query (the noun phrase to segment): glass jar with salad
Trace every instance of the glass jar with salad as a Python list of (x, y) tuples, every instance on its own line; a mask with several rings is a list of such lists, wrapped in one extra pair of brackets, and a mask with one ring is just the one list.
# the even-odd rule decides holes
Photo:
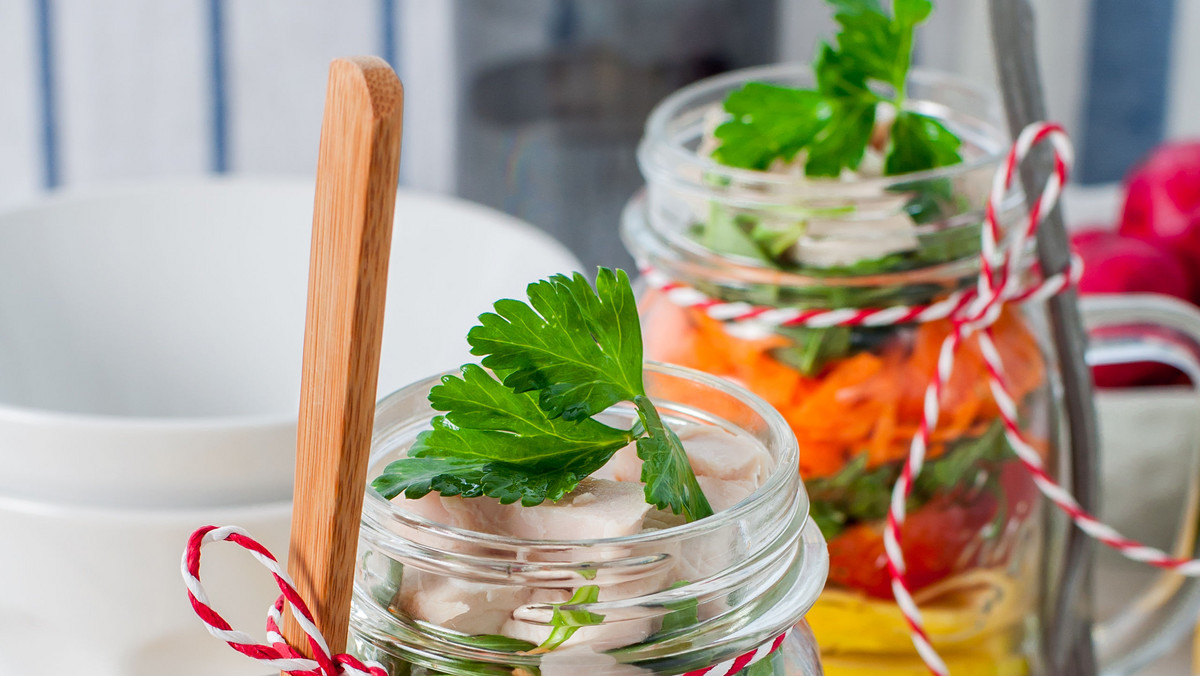
[[(883, 535), (890, 499), (922, 417), (925, 393), (952, 325), (948, 319), (876, 325), (778, 325), (767, 321), (772, 310), (852, 310), (929, 305), (975, 285), (979, 272), (981, 225), (992, 178), (1009, 148), (997, 101), (986, 92), (948, 75), (909, 70), (913, 28), (929, 13), (929, 2), (897, 0), (890, 15), (875, 3), (834, 2), (840, 34), (819, 50), (815, 65), (780, 65), (735, 72), (687, 86), (660, 104), (648, 120), (638, 159), (648, 185), (627, 205), (621, 228), (626, 245), (647, 274), (641, 308), (647, 357), (702, 370), (742, 384), (779, 410), (798, 439), (800, 470), (815, 519), (829, 543), (830, 570), (827, 588), (809, 614), (827, 674), (926, 673), (893, 595)], [(1055, 558), (1066, 523), (1044, 505), (1031, 477), (1009, 449), (977, 339), (968, 339), (958, 352), (922, 470), (908, 501), (902, 540), (908, 580), (932, 640), (953, 674), (1041, 674), (1039, 622), (1062, 563)], [(1024, 433), (1052, 469), (1066, 464), (1056, 406), (1056, 370), (1042, 304), (1007, 306), (990, 329)], [(1099, 361), (1151, 360), (1193, 364), (1195, 314), (1165, 301), (1106, 298), (1087, 313), (1110, 328), (1091, 354)], [(1024, 197), (1015, 189), (996, 207), (1002, 227), (1024, 220)], [(1169, 325), (1174, 356), (1149, 345), (1145, 324)], [(1172, 602), (1156, 606), (1176, 614), (1196, 608), (1196, 590), (1186, 585)], [(1107, 635), (1146, 638), (1150, 624), (1135, 620)]]
[(761, 399), (723, 379), (675, 366), (644, 364), (634, 292), (625, 274), (602, 270), (594, 293), (581, 276), (553, 278), (530, 286), (530, 304), (501, 300), (468, 337), (483, 364), (416, 383), (381, 401), (376, 416), (369, 475), (377, 477), (365, 499), (350, 628), (352, 651), (382, 663), (392, 676), (427, 674), (527, 676), (676, 676), (720, 665), (711, 676), (808, 676), (821, 674), (814, 640), (803, 618), (824, 585), (828, 562), (823, 537), (808, 516), (808, 499), (799, 478), (796, 441), (783, 417)]

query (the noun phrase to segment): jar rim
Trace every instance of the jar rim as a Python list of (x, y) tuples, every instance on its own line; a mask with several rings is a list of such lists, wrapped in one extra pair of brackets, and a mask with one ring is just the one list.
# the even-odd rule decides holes
[[(643, 366), (647, 372), (685, 378), (736, 398), (764, 420), (772, 440), (778, 442), (779, 451), (774, 468), (763, 484), (741, 502), (709, 517), (664, 529), (616, 537), (563, 540), (525, 539), (470, 530), (438, 522), (407, 511), (384, 497), (368, 485), (364, 499), (362, 516), (381, 523), (395, 520), (414, 528), (433, 533), (449, 541), (472, 545), (488, 545), (523, 549), (531, 552), (546, 551), (559, 552), (565, 548), (620, 547), (658, 543), (679, 538), (693, 537), (725, 527), (752, 513), (785, 491), (795, 491), (795, 509), (805, 517), (801, 527), (808, 522), (809, 499), (802, 482), (797, 479), (799, 456), (798, 442), (783, 416), (762, 398), (736, 383), (690, 368), (647, 360)], [(456, 370), (420, 380), (391, 393), (379, 402), (377, 410), (384, 411), (417, 391), (426, 391), (447, 376), (456, 375)], [(372, 465), (378, 452), (372, 448)], [(430, 417), (436, 413), (430, 408)]]
[[(657, 171), (653, 153), (662, 151), (668, 159), (699, 170), (698, 176), (717, 174), (743, 182), (770, 187), (774, 190), (807, 187), (823, 196), (841, 197), (850, 187), (855, 192), (867, 191), (885, 192), (889, 186), (943, 178), (997, 164), (1006, 156), (1009, 140), (1007, 130), (989, 120), (974, 120), (995, 132), (993, 147), (982, 147), (983, 153), (953, 165), (902, 174), (858, 179), (852, 182), (831, 178), (807, 178), (797, 182), (796, 177), (725, 165), (708, 156), (701, 155), (667, 138), (669, 125), (693, 102), (731, 86), (756, 81), (812, 78), (812, 64), (808, 62), (789, 62), (741, 69), (703, 79), (679, 89), (658, 103), (648, 117), (638, 152), (638, 161), (647, 180)], [(994, 92), (956, 75), (936, 70), (914, 67), (909, 71), (908, 80), (912, 84), (947, 85), (983, 104), (995, 118), (1000, 118), (999, 100)]]
[[(702, 80), (672, 94), (652, 111), (638, 150), (638, 162), (648, 185), (629, 201), (621, 217), (621, 237), (639, 265), (653, 267), (668, 277), (691, 285), (715, 283), (737, 297), (737, 290), (759, 285), (797, 290), (821, 287), (902, 287), (924, 285), (951, 290), (960, 288), (979, 273), (979, 247), (966, 247), (959, 256), (893, 268), (857, 269), (849, 262), (834, 265), (778, 266), (752, 256), (712, 249), (694, 236), (689, 227), (705, 221), (701, 206), (719, 210), (724, 217), (742, 216), (776, 222), (824, 220), (826, 230), (810, 241), (819, 244), (846, 245), (870, 251), (896, 252), (893, 232), (863, 226), (905, 215), (907, 202), (923, 182), (942, 181), (965, 198), (953, 210), (930, 221), (914, 222), (901, 233), (902, 245), (919, 252), (926, 242), (957, 240), (978, 229), (986, 216), (985, 201), (1010, 145), (997, 97), (988, 89), (941, 71), (914, 69), (909, 74), (910, 92), (905, 104), (932, 106), (923, 111), (947, 122), (964, 140), (963, 162), (920, 172), (850, 180), (818, 179), (726, 166), (695, 147), (705, 125), (702, 119), (733, 88), (752, 80), (804, 86), (813, 77), (809, 63), (799, 62), (744, 69)], [(1012, 185), (994, 211), (1005, 235), (1022, 216), (1025, 195), (1019, 185)]]

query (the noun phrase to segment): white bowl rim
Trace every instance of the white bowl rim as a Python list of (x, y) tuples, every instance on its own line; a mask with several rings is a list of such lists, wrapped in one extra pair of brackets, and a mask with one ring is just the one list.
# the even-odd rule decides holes
[(108, 521), (127, 523), (134, 520), (146, 523), (170, 524), (177, 523), (202, 524), (212, 522), (226, 523), (242, 520), (248, 521), (292, 515), (293, 499), (242, 504), (216, 505), (209, 507), (198, 507), (192, 506), (176, 508), (152, 507), (120, 507), (64, 502), (54, 502), (0, 494), (0, 513), (9, 513), (30, 515), (42, 518), (64, 518), (73, 520)]
[[(159, 195), (184, 190), (216, 190), (228, 188), (315, 190), (314, 181), (303, 177), (213, 175), (200, 177), (178, 177), (112, 181), (48, 192), (40, 198), (0, 208), (0, 228), (8, 227), (12, 221), (44, 213), (48, 209), (74, 206), (97, 201)], [(172, 417), (130, 416), (69, 412), (0, 403), (0, 422), (23, 424), (51, 424), (85, 429), (160, 432), (222, 431), (271, 428), (287, 428), (295, 425), (299, 413)], [(401, 187), (397, 190), (397, 202), (406, 201), (424, 202), (432, 206), (486, 219), (532, 240), (538, 240), (548, 248), (557, 249), (567, 260), (576, 258), (566, 247), (550, 235), (523, 220), (486, 206), (451, 196)]]

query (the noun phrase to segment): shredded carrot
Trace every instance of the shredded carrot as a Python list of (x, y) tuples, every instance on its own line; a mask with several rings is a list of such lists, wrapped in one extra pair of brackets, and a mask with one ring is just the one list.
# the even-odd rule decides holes
[[(722, 323), (693, 308), (680, 308), (651, 292), (642, 310), (647, 333), (646, 356), (683, 365), (733, 379), (759, 394), (784, 415), (799, 441), (801, 472), (809, 479), (835, 474), (851, 459), (866, 452), (869, 467), (905, 459), (923, 412), (925, 391), (934, 373), (942, 346), (953, 327), (947, 320), (915, 325), (907, 335), (900, 334), (876, 353), (861, 351), (827, 365), (817, 377), (807, 377), (774, 357), (772, 351), (790, 344), (780, 334), (757, 340), (738, 339), (726, 331)], [(966, 341), (957, 352), (953, 374), (942, 391), (940, 424), (933, 430), (928, 454), (932, 459), (945, 451), (946, 444), (983, 433), (999, 414), (988, 385), (988, 373), (976, 336)], [(1005, 368), (1006, 383), (1017, 401), (1045, 385), (1045, 362), (1037, 344), (1018, 313), (1007, 309), (992, 327), (992, 336)]]

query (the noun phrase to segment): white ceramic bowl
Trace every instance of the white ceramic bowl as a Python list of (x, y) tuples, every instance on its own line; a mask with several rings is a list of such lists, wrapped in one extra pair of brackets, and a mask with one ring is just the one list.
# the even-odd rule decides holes
[[(241, 525), (279, 557), (287, 554), (291, 502), (223, 508), (172, 510), (131, 510), (42, 503), (0, 497), (0, 536), (6, 544), (0, 562), (0, 675), (19, 676), (56, 673), (104, 676), (264, 676), (271, 671), (208, 635), (189, 606), (180, 571), (180, 559), (189, 534), (204, 524)], [(215, 609), (235, 627), (265, 642), (266, 610), (279, 593), (268, 572), (244, 551), (226, 542), (204, 548), (201, 576)]]
[[(290, 497), (311, 227), (312, 187), (300, 181), (205, 180), (132, 186), (58, 198), (0, 215), (0, 496), (105, 507), (194, 507), (282, 501)], [(478, 314), (499, 296), (522, 294), (525, 284), (547, 274), (575, 270), (579, 264), (560, 244), (530, 226), (492, 210), (451, 199), (402, 191), (398, 196), (379, 387), (381, 394), (469, 359), (464, 336)]]
[[(179, 676), (264, 674), (264, 669), (206, 634), (190, 609), (179, 573), (179, 559), (189, 532), (206, 523), (243, 525), (282, 558), (288, 537), (313, 191), (305, 182), (238, 179), (143, 184), (59, 197), (0, 215), (0, 611), (0, 674), (87, 673), (99, 676)], [(496, 297), (521, 295), (530, 280), (579, 267), (565, 248), (530, 226), (499, 213), (460, 201), (402, 191), (398, 197), (379, 388), (381, 394), (469, 359), (464, 333)], [(277, 595), (268, 575), (245, 554), (228, 545), (206, 556), (203, 573), (218, 610), (239, 628), (261, 637), (267, 604)]]

